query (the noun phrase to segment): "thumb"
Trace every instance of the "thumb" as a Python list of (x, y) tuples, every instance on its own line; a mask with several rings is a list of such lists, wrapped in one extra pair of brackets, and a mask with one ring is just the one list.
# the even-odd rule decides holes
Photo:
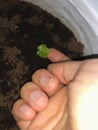
[(51, 49), (51, 53), (48, 55), (48, 59), (53, 62), (57, 62), (52, 64), (51, 63), (48, 67), (48, 70), (52, 73), (58, 78), (61, 83), (66, 84), (67, 84), (73, 80), (78, 72), (79, 69), (82, 63), (83, 62), (77, 61), (73, 61), (67, 57), (67, 56), (60, 52), (54, 49)]

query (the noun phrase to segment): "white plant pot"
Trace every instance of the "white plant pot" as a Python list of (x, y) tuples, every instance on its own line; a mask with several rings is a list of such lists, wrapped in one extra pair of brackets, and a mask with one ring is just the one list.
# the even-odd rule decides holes
[(25, 1), (31, 2), (39, 6), (56, 17), (60, 19), (60, 21), (66, 25), (74, 34), (76, 36), (77, 40), (83, 43), (85, 47), (84, 49), (84, 53), (85, 55), (94, 54), (98, 54), (98, 9), (97, 4), (98, 6), (98, 1), (96, 0), (25, 0)]

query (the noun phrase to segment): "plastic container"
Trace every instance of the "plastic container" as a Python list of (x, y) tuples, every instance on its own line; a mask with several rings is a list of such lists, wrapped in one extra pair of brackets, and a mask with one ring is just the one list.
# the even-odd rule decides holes
[(39, 6), (48, 12), (49, 12), (56, 17), (60, 19), (62, 23), (63, 23), (73, 32), (76, 37), (78, 41), (80, 41), (84, 44), (85, 48), (84, 49), (84, 53), (85, 55), (94, 54), (98, 54), (98, 20), (98, 9), (97, 4), (98, 6), (98, 1), (96, 0), (25, 0), (33, 3)]

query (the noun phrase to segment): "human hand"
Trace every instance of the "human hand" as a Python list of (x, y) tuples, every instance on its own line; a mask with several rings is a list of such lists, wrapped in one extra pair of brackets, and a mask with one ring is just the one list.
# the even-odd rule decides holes
[[(35, 72), (32, 77), (32, 82), (26, 84), (22, 87), (21, 92), (21, 97), (23, 97), (14, 104), (12, 112), (21, 130), (98, 130), (97, 122), (98, 114), (98, 103), (94, 101), (98, 98), (98, 61), (97, 59), (93, 60), (88, 60), (75, 62), (70, 60), (66, 56), (59, 52), (53, 49), (52, 48), (52, 52), (49, 54), (48, 58), (53, 62), (60, 62), (58, 63), (54, 63), (49, 65), (47, 69), (48, 70), (43, 69)], [(37, 91), (39, 91), (41, 95), (41, 99), (38, 95)], [(31, 96), (34, 99), (33, 103), (30, 98)], [(32, 96), (31, 92), (35, 92), (33, 96)], [(37, 96), (38, 98), (40, 100), (37, 100)], [(96, 118), (96, 120), (93, 119)]]

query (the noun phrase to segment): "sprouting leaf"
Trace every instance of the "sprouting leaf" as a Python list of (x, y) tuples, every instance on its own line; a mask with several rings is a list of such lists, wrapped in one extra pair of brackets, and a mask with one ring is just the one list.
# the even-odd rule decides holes
[(50, 50), (45, 44), (42, 44), (38, 46), (37, 49), (37, 55), (41, 57), (42, 58), (47, 58), (48, 54), (49, 54)]

